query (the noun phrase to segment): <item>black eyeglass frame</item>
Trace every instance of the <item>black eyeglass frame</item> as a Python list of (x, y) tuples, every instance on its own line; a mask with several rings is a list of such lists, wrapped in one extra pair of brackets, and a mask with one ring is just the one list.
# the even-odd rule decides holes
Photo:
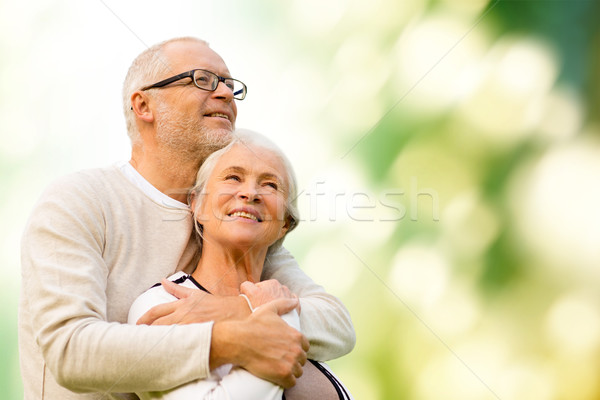
[[(196, 87), (202, 90), (209, 91), (214, 91), (217, 89), (219, 82), (223, 82), (227, 87), (227, 81), (234, 81), (239, 83), (242, 85), (242, 89), (235, 92), (230, 88), (232, 90), (234, 99), (238, 100), (242, 100), (246, 97), (247, 91), (247, 86), (242, 82), (236, 79), (220, 76), (210, 71), (202, 69), (195, 69), (174, 76), (144, 87), (139, 90), (143, 91), (154, 88), (161, 88), (169, 84), (185, 78), (190, 78)], [(199, 86), (194, 78), (195, 71), (202, 71), (211, 75), (217, 77), (216, 83), (212, 89), (204, 88)]]

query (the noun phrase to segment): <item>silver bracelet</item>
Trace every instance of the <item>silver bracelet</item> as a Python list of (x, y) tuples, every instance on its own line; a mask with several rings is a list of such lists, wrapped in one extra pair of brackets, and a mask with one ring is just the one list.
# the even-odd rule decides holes
[(252, 305), (248, 297), (244, 294), (240, 294), (239, 296), (244, 297), (251, 311), (252, 312), (256, 311), (255, 310)]

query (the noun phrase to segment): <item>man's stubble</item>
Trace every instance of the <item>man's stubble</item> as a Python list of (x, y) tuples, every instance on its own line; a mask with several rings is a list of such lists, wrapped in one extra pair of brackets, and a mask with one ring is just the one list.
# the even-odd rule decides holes
[(200, 166), (207, 157), (215, 151), (227, 145), (230, 141), (232, 137), (232, 132), (228, 129), (212, 129), (202, 124), (199, 115), (195, 115), (181, 112), (162, 103), (157, 106), (156, 125), (156, 139), (159, 149), (171, 154), (176, 157), (178, 162), (187, 164), (191, 163)]

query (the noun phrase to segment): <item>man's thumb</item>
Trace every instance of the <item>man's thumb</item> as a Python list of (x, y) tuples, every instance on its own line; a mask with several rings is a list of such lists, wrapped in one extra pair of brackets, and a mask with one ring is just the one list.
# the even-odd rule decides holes
[(186, 298), (196, 291), (195, 290), (176, 284), (171, 281), (167, 279), (161, 279), (161, 283), (164, 289), (170, 294), (174, 296), (179, 299)]

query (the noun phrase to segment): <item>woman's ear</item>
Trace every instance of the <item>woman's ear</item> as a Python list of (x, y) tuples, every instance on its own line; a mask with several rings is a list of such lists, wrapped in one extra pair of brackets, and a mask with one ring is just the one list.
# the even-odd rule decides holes
[(280, 231), (278, 238), (279, 239), (285, 236), (288, 231), (292, 229), (295, 225), (295, 222), (291, 215), (287, 214), (289, 215), (286, 215), (284, 224)]
[(206, 202), (202, 201), (204, 194), (196, 192), (191, 192), (188, 200), (193, 217), (195, 221), (201, 224), (207, 220), (206, 215), (204, 209), (206, 206)]
[(188, 202), (192, 211), (195, 209), (196, 201), (196, 196), (195, 192), (192, 191), (189, 195), (188, 198)]
[(154, 120), (153, 112), (151, 108), (149, 103), (149, 99), (146, 94), (140, 91), (137, 91), (132, 94), (131, 99), (131, 109), (136, 115), (136, 117), (143, 121), (151, 124)]
[(202, 210), (198, 209), (197, 208), (197, 207), (201, 207), (202, 205), (198, 203), (200, 201), (200, 197), (196, 192), (192, 191), (189, 195), (189, 197), (188, 201), (193, 215), (196, 220), (197, 220), (202, 217)]

